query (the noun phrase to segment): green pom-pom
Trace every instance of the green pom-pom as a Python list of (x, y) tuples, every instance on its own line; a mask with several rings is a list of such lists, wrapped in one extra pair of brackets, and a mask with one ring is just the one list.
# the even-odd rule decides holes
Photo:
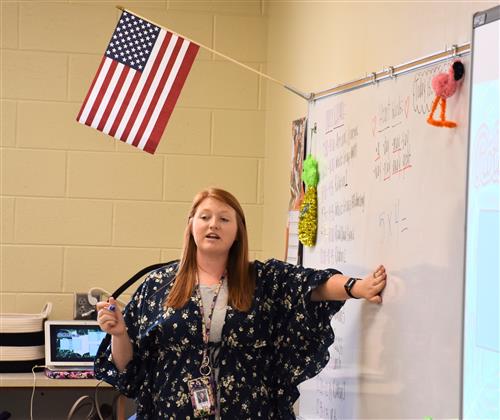
[(303, 165), (302, 178), (305, 183), (307, 187), (316, 187), (319, 181), (318, 162), (310, 155), (304, 160)]

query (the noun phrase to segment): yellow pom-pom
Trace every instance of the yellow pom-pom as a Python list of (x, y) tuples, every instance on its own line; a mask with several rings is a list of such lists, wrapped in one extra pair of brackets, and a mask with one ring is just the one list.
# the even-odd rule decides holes
[(299, 220), (299, 239), (302, 244), (306, 246), (314, 246), (316, 242), (317, 226), (317, 191), (315, 187), (309, 187), (304, 196), (300, 211)]

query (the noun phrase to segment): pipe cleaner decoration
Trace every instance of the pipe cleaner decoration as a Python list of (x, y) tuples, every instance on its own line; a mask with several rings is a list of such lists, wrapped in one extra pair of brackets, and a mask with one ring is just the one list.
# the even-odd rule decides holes
[[(452, 128), (457, 126), (457, 123), (452, 121), (446, 120), (445, 113), (446, 115), (446, 99), (452, 96), (456, 91), (463, 79), (465, 71), (463, 63), (459, 60), (455, 60), (452, 64), (449, 69), (448, 73), (438, 73), (432, 80), (432, 87), (436, 95), (436, 97), (432, 105), (431, 112), (427, 120), (428, 123), (435, 126)], [(440, 101), (441, 107), (440, 120), (434, 120), (433, 115)]]
[(306, 186), (306, 191), (301, 205), (299, 217), (299, 239), (302, 244), (306, 246), (314, 246), (316, 242), (317, 224), (317, 185), (319, 180), (318, 163), (310, 154), (304, 161), (303, 164), (302, 178)]

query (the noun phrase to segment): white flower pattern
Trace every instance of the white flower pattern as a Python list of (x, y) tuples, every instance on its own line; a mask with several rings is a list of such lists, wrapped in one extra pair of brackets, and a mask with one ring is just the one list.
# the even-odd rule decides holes
[[(220, 363), (219, 380), (217, 386), (220, 396), (220, 414), (222, 419), (294, 419), (293, 404), (299, 395), (297, 387), (301, 382), (318, 374), (329, 360), (328, 347), (335, 341), (330, 319), (341, 309), (345, 301), (311, 302), (308, 293), (338, 271), (334, 270), (313, 270), (287, 264), (276, 259), (254, 263), (256, 286), (252, 307), (248, 313), (239, 312), (228, 305), (219, 355)], [(194, 295), (183, 309), (163, 309), (163, 301), (170, 288), (179, 263), (173, 262), (149, 274), (135, 293), (124, 311), (124, 317), (134, 350), (133, 358), (124, 371), (118, 372), (112, 361), (110, 350), (110, 340), (107, 336), (101, 344), (95, 362), (96, 376), (113, 385), (125, 395), (137, 400), (137, 419), (145, 420), (194, 418), (186, 381), (198, 376), (202, 355), (202, 341), (199, 299)]]

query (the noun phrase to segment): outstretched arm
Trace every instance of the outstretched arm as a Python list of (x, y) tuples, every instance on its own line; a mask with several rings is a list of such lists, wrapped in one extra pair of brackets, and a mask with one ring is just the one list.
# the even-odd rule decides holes
[[(351, 289), (351, 294), (357, 298), (363, 298), (373, 303), (383, 303), (380, 294), (386, 285), (387, 276), (384, 265), (380, 265), (374, 272), (364, 278), (357, 281)], [(344, 288), (345, 283), (348, 281), (349, 277), (339, 274), (335, 274), (324, 283), (313, 290), (311, 296), (311, 301), (336, 300), (346, 300), (350, 298)]]

